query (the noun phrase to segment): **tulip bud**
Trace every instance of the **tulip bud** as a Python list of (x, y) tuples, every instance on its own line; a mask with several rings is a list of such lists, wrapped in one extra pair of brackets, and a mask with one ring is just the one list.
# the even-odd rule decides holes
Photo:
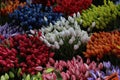
[(26, 80), (31, 80), (30, 77), (30, 75), (28, 74), (25, 79)]
[(62, 45), (64, 44), (62, 39), (60, 39), (59, 44)]
[(94, 28), (96, 24), (97, 23), (93, 22), (91, 27)]
[(6, 77), (2, 75), (0, 79), (1, 80), (7, 80), (4, 78)]
[(74, 45), (74, 50), (77, 50), (79, 47), (79, 45)]
[(79, 12), (77, 12), (77, 17), (80, 17), (81, 16)]
[(16, 77), (15, 76), (14, 73), (10, 71), (9, 73), (9, 77), (12, 78)]
[(41, 66), (37, 66), (36, 68), (35, 66), (35, 70), (40, 71), (44, 70), (43, 69)]
[[(9, 76), (6, 72), (4, 78), (5, 76), (5, 80), (9, 80)], [(2, 79), (1, 78), (1, 80), (2, 80)]]

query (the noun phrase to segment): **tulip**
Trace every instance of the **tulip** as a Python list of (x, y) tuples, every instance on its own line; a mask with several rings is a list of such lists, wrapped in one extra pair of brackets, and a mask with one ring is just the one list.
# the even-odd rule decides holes
[(0, 34), (4, 36), (6, 38), (10, 38), (8, 37), (13, 36), (24, 33), (24, 30), (18, 26), (10, 26), (10, 24), (6, 23), (5, 25), (1, 26), (0, 27)]
[(79, 12), (77, 17), (77, 14), (76, 17), (73, 17), (70, 16), (69, 15), (68, 20), (62, 17), (60, 19), (62, 20), (57, 21), (54, 25), (52, 24), (48, 25), (50, 26), (46, 28), (42, 28), (42, 36), (39, 38), (44, 41), (47, 46), (49, 42), (49, 47), (51, 47), (55, 52), (57, 57), (58, 55), (62, 57), (58, 57), (60, 58), (69, 59), (67, 58), (72, 59), (72, 57), (79, 53), (81, 53), (77, 51), (82, 49), (80, 48), (90, 40), (88, 33), (86, 31), (82, 30), (81, 29), (79, 25), (75, 20), (75, 18), (77, 18), (79, 16)]
[[(34, 74), (38, 72), (38, 71), (42, 71), (42, 66), (43, 66), (47, 63), (48, 59), (49, 58), (54, 56), (54, 53), (49, 50), (51, 49), (47, 47), (39, 38), (41, 35), (40, 31), (39, 33), (32, 31), (33, 34), (34, 32), (34, 35), (30, 36), (29, 36), (26, 34), (21, 34), (9, 37), (6, 41), (6, 38), (5, 41), (4, 39), (2, 43), (7, 46), (9, 45), (7, 44), (12, 44), (8, 46), (10, 47), (9, 48), (5, 48), (1, 46), (0, 45), (1, 50), (0, 51), (3, 51), (0, 53), (4, 55), (1, 57), (6, 58), (8, 59), (6, 61), (4, 60), (0, 60), (0, 64), (4, 65), (2, 66), (6, 68), (7, 67), (9, 69), (16, 67), (19, 67), (17, 66), (21, 67), (22, 71), (21, 69), (22, 73), (27, 73), (29, 72), (30, 74)], [(20, 60), (20, 63), (18, 63), (18, 60)], [(17, 55), (20, 57), (15, 56)], [(9, 62), (5, 62), (7, 61), (9, 61)], [(11, 56), (10, 58), (8, 57)], [(37, 36), (36, 34), (37, 33)]]
[[(117, 45), (120, 45), (119, 41), (120, 39), (120, 35), (119, 37), (120, 32), (118, 31), (114, 31), (112, 32), (103, 32), (95, 33), (90, 37), (92, 38), (88, 41), (87, 45), (87, 49), (85, 53), (84, 51), (85, 56), (88, 57), (94, 56), (95, 58), (95, 56), (99, 59), (105, 58), (104, 57), (105, 55), (115, 55), (116, 58), (119, 58), (119, 53), (118, 55), (119, 51), (119, 47), (118, 49)], [(109, 65), (107, 66), (110, 66), (109, 61), (108, 63)], [(110, 54), (107, 53), (112, 53)], [(110, 56), (112, 57), (114, 56)]]
[(36, 29), (40, 29), (41, 27), (45, 27), (50, 23), (54, 24), (55, 22), (55, 21), (59, 20), (62, 15), (61, 13), (57, 13), (53, 12), (53, 10), (51, 6), (49, 7), (45, 6), (41, 4), (30, 4), (32, 5), (27, 6), (29, 5), (26, 5), (22, 8), (20, 8), (16, 10), (13, 11), (13, 13), (9, 14), (9, 18), (12, 20), (11, 24), (21, 25), (19, 26), (24, 28), (23, 29), (27, 31), (27, 30)]
[[(61, 12), (65, 14), (66, 15), (73, 15), (75, 17), (77, 16), (73, 13), (81, 12), (86, 9), (91, 5), (92, 1), (93, 0), (78, 0), (80, 1), (76, 0), (66, 0), (68, 1), (64, 0), (61, 1), (59, 0), (56, 1), (56, 6), (54, 7), (54, 11), (57, 12)], [(74, 5), (74, 6), (73, 7), (73, 5)]]

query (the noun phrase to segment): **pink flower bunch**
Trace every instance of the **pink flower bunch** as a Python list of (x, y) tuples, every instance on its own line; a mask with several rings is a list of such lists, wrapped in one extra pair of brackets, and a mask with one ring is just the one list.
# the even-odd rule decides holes
[(82, 10), (86, 9), (92, 4), (92, 0), (57, 0), (56, 2), (56, 6), (54, 8), (55, 13), (56, 12), (60, 12), (65, 14), (68, 15), (72, 15), (73, 13), (82, 12)]
[(41, 34), (40, 32), (37, 37), (37, 35), (31, 36), (26, 35), (28, 34), (19, 35), (15, 35), (17, 36), (11, 37), (9, 38), (9, 42), (10, 48), (14, 48), (18, 51), (19, 65), (19, 66), (22, 70), (21, 74), (24, 73), (29, 73), (34, 74), (42, 69), (40, 69), (41, 67), (39, 66), (43, 66), (46, 65), (47, 61), (48, 63), (49, 58), (54, 56), (54, 53), (50, 51), (50, 47), (49, 49), (42, 41), (41, 42), (39, 38)]
[(18, 66), (18, 58), (16, 57), (18, 53), (17, 52), (14, 48), (12, 48), (10, 49), (2, 45), (0, 45), (0, 73), (6, 72), (7, 71), (12, 68), (14, 68)]
[[(97, 63), (93, 61), (91, 62), (88, 58), (85, 64), (83, 60), (80, 56), (78, 56), (75, 58), (74, 56), (72, 60), (69, 60), (66, 62), (62, 60), (58, 61), (55, 62), (51, 57), (47, 65), (46, 65), (49, 69), (49, 67), (53, 67), (57, 70), (60, 71), (61, 77), (62, 75), (63, 80), (86, 80), (89, 76), (90, 78), (90, 72), (88, 71), (92, 70), (94, 71), (98, 71), (102, 69), (103, 69), (103, 64), (101, 63), (97, 64)], [(51, 79), (56, 80), (57, 77), (56, 74), (53, 73), (55, 72), (47, 74), (43, 72), (43, 79), (45, 80), (49, 80)]]

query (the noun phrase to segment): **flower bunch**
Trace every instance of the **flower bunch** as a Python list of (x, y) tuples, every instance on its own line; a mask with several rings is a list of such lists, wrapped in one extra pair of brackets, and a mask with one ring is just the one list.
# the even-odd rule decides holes
[(103, 62), (102, 65), (104, 69), (104, 72), (103, 70), (95, 71), (91, 70), (89, 71), (90, 73), (88, 74), (92, 75), (88, 77), (87, 80), (97, 80), (95, 79), (102, 80), (100, 79), (104, 80), (108, 79), (109, 76), (115, 73), (117, 73), (119, 80), (120, 78), (120, 67), (112, 65), (109, 61), (107, 62)]
[(92, 0), (64, 0), (60, 1), (62, 0), (57, 0), (56, 3), (55, 8), (54, 6), (54, 11), (57, 12), (61, 12), (65, 14), (66, 15), (73, 15), (73, 13), (82, 12), (82, 10), (84, 10), (88, 8), (88, 6), (89, 8), (92, 2)]
[(35, 80), (43, 80), (40, 72), (39, 72), (35, 75), (26, 74), (22, 79), (23, 80), (32, 80), (30, 79)]
[[(0, 76), (0, 80), (11, 80), (12, 78), (12, 80), (16, 78), (15, 74), (11, 71), (5, 73), (1, 75)], [(16, 80), (21, 80), (19, 79), (18, 79)]]
[[(88, 58), (86, 62), (86, 64), (80, 56), (76, 56), (78, 57), (73, 57), (73, 59), (71, 60), (65, 61), (61, 60), (59, 61), (55, 61), (52, 59), (50, 59), (47, 65), (48, 68), (52, 67), (53, 68), (54, 68), (59, 71), (60, 75), (62, 76), (62, 80), (87, 80), (87, 78), (91, 76), (90, 71), (91, 70), (95, 71), (95, 72), (103, 69), (103, 64), (101, 63), (98, 64), (93, 61), (91, 62)], [(45, 71), (44, 70), (42, 76), (44, 80), (48, 79), (49, 80), (53, 79), (56, 80), (57, 80), (58, 77), (56, 76), (55, 72), (47, 73), (47, 75)]]
[(84, 51), (85, 56), (88, 57), (94, 57), (92, 56), (99, 58), (100, 59), (104, 57), (106, 55), (111, 55), (111, 53), (116, 56), (119, 57), (120, 57), (120, 32), (118, 31), (114, 31), (112, 32), (105, 32), (93, 33), (93, 36), (92, 34), (91, 38), (87, 44), (86, 51), (85, 53)]
[(5, 74), (0, 76), (0, 80), (9, 80), (9, 76), (6, 72)]
[(16, 26), (10, 26), (7, 22), (5, 25), (1, 26), (0, 27), (0, 33), (3, 37), (4, 35), (4, 38), (8, 38), (8, 37), (16, 35), (22, 33), (24, 33), (24, 29), (23, 31), (22, 27)]
[(52, 7), (42, 6), (44, 5), (38, 4), (32, 4), (29, 6), (27, 5), (22, 8), (20, 7), (19, 6), (18, 10), (14, 10), (14, 12), (9, 15), (11, 20), (14, 21), (11, 23), (18, 25), (19, 25), (25, 29), (26, 30), (34, 29), (34, 28), (38, 29), (44, 26), (47, 26), (50, 22), (53, 23), (58, 20), (59, 20), (59, 18), (63, 15), (60, 13), (54, 13), (52, 9)]
[[(16, 50), (18, 54), (17, 55), (19, 62), (19, 64), (18, 62), (20, 68), (22, 69), (21, 74), (25, 73), (29, 73), (34, 74), (37, 72), (42, 70), (41, 67), (42, 66), (44, 66), (47, 62), (49, 58), (54, 56), (54, 53), (50, 51), (50, 47), (49, 49), (42, 41), (41, 42), (39, 38), (41, 34), (40, 31), (38, 34), (40, 35), (29, 36), (26, 34), (18, 35), (10, 37), (8, 40), (4, 40), (2, 43), (5, 45), (6, 45), (11, 49)], [(1, 48), (2, 50), (7, 51), (8, 51), (8, 49), (4, 48), (7, 50), (5, 50)], [(13, 54), (12, 50), (11, 52), (9, 51), (11, 53), (12, 53), (13, 56), (15, 52)], [(10, 57), (8, 56), (6, 57), (5, 55), (5, 58)], [(8, 53), (7, 55), (9, 55)], [(10, 58), (12, 58), (11, 56)]]
[[(93, 28), (96, 29), (102, 30), (107, 28), (107, 26), (112, 27), (114, 26), (114, 22), (116, 21), (118, 16), (120, 16), (120, 14), (118, 6), (111, 2), (107, 3), (109, 4), (99, 6), (97, 7), (93, 5), (92, 4), (91, 8), (88, 9), (83, 11), (81, 15), (81, 18), (80, 18), (76, 20), (82, 19), (83, 21), (82, 25), (84, 28), (93, 29)], [(112, 22), (112, 26), (111, 24)]]
[(4, 45), (5, 46), (1, 45), (0, 46), (0, 72), (3, 73), (9, 70), (10, 69), (17, 67), (18, 67), (18, 58), (16, 57), (18, 53), (17, 52), (14, 48), (8, 49), (10, 48), (8, 48)]
[[(38, 79), (47, 80), (51, 80), (51, 79), (55, 80), (59, 79), (66, 80), (71, 80), (69, 79), (76, 80), (80, 80), (78, 79), (87, 80), (106, 80), (110, 76), (115, 73), (117, 74), (119, 79), (120, 79), (120, 67), (112, 65), (108, 60), (108, 62), (104, 62), (96, 63), (93, 61), (91, 62), (88, 58), (85, 64), (80, 56), (75, 57), (77, 58), (74, 57), (70, 62), (69, 60), (66, 62), (61, 60), (59, 61), (54, 61), (54, 60), (50, 58), (50, 59), (47, 65), (47, 68), (43, 68), (43, 71), (41, 73), (39, 72), (36, 74), (35, 75), (25, 74), (24, 75), (22, 79), (25, 80)], [(10, 71), (9, 73), (6, 73), (0, 77), (1, 78), (3, 79), (4, 78), (7, 80), (11, 78), (15, 78), (16, 77), (14, 73)]]
[(1, 3), (1, 7), (0, 11), (2, 15), (6, 15), (13, 12), (16, 8), (17, 9), (18, 6), (22, 6), (22, 7), (27, 3), (23, 2), (25, 3), (20, 3), (19, 0), (13, 0), (15, 1), (9, 0), (7, 2), (6, 0), (4, 4), (4, 2)]
[[(76, 22), (74, 17), (71, 17), (69, 16), (67, 21), (65, 18), (61, 17), (61, 20), (56, 22), (55, 25), (50, 24), (49, 27), (40, 29), (42, 30), (42, 36), (39, 38), (43, 41), (44, 41), (47, 46), (52, 48), (55, 52), (58, 57), (58, 55), (62, 57), (61, 58), (71, 59), (74, 55), (78, 54), (83, 50), (79, 50), (88, 42), (89, 38), (88, 33), (85, 31), (80, 29), (80, 27), (77, 22)], [(79, 16), (79, 12), (77, 15), (75, 13), (74, 16)]]

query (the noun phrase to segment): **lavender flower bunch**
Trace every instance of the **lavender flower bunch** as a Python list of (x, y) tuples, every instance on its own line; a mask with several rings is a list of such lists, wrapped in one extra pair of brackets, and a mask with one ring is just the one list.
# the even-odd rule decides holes
[(102, 62), (104, 71), (102, 70), (96, 70), (98, 71), (91, 70), (89, 71), (91, 76), (88, 78), (86, 79), (91, 80), (97, 80), (95, 79), (102, 80), (100, 79), (104, 80), (110, 76), (111, 75), (115, 73), (119, 74), (118, 75), (119, 80), (120, 80), (120, 67), (112, 65), (109, 61), (107, 62), (103, 62), (103, 64)]
[(61, 20), (56, 22), (55, 25), (52, 25), (50, 22), (50, 24), (47, 28), (43, 28), (41, 29), (42, 33), (42, 36), (40, 38), (41, 40), (45, 42), (45, 43), (48, 47), (52, 47), (52, 48), (56, 53), (56, 55), (58, 55), (64, 59), (66, 58), (67, 59), (72, 59), (72, 57), (78, 54), (82, 51), (81, 49), (88, 41), (90, 37), (89, 37), (87, 32), (83, 30), (81, 30), (80, 26), (75, 19), (76, 16), (78, 17), (81, 15), (78, 13), (76, 14), (78, 15), (74, 14), (74, 17), (69, 16), (67, 21), (65, 18), (61, 17)]
[(7, 22), (5, 25), (1, 26), (0, 27), (0, 34), (6, 38), (10, 37), (11, 36), (17, 35), (17, 34), (25, 32), (23, 30), (23, 29), (18, 26), (10, 26)]

